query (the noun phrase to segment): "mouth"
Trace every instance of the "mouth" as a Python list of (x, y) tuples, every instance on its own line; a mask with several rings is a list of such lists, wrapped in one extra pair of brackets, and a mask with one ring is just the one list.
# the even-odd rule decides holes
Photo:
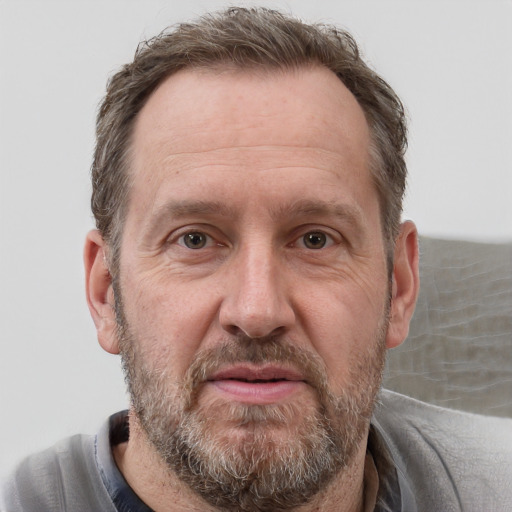
[(295, 370), (279, 366), (273, 366), (257, 367), (249, 365), (237, 365), (237, 366), (221, 369), (210, 377), (207, 381), (215, 391), (228, 399), (248, 404), (259, 404), (263, 405), (281, 402), (302, 389), (307, 385), (303, 376)]

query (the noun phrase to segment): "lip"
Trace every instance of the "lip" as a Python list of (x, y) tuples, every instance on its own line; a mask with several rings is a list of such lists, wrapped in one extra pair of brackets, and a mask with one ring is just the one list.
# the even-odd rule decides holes
[(297, 371), (293, 369), (274, 365), (259, 367), (248, 365), (238, 365), (222, 369), (216, 372), (208, 379), (207, 384), (211, 385), (216, 391), (224, 395), (229, 399), (249, 404), (259, 404), (263, 405), (280, 402), (306, 386), (306, 382), (303, 376)]

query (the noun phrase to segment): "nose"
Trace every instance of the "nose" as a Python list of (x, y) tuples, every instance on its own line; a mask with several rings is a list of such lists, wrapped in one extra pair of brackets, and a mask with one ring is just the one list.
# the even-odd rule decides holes
[(228, 270), (227, 283), (227, 292), (220, 307), (219, 319), (223, 329), (232, 334), (238, 334), (243, 333), (252, 338), (260, 338), (271, 335), (283, 334), (295, 323), (295, 315), (287, 288), (287, 280), (271, 248), (260, 247), (246, 248), (238, 254), (234, 263)]

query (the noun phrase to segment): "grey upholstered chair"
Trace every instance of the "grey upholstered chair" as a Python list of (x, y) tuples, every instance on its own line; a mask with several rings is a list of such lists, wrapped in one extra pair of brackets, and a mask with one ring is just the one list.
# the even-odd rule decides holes
[(512, 244), (488, 244), (427, 238), (420, 239), (420, 261), (421, 289), (409, 336), (402, 346), (390, 351), (384, 380), (385, 387), (434, 404), (478, 413), (512, 417)]

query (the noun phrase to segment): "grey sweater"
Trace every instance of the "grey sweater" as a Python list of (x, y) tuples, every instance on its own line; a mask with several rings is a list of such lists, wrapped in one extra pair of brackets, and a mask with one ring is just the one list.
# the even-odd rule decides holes
[[(469, 414), (429, 405), (389, 391), (382, 391), (374, 413), (369, 445), (379, 472), (380, 485), (378, 511), (429, 512), (512, 512), (512, 420)], [(127, 439), (128, 433), (125, 412), (111, 417), (96, 436), (77, 435), (62, 441), (44, 452), (30, 456), (21, 463), (4, 485), (0, 508), (0, 512), (116, 512), (150, 512), (149, 508), (131, 490), (118, 470), (112, 458), (111, 445)]]

